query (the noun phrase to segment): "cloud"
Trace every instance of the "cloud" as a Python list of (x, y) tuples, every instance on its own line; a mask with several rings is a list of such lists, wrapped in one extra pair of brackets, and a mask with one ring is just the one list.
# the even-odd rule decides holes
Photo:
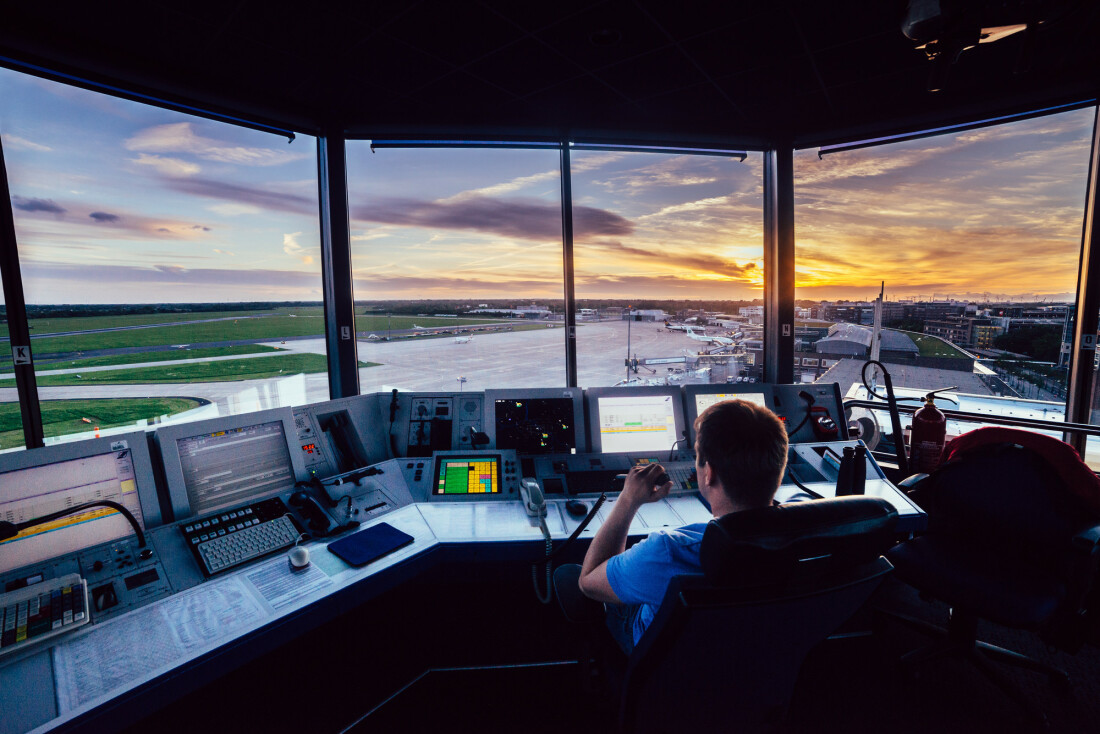
[(212, 251), (217, 254), (227, 256), (235, 256), (235, 253), (217, 248), (213, 248)]
[(113, 223), (121, 221), (121, 216), (100, 211), (94, 211), (89, 214), (89, 217), (97, 222), (104, 223)]
[(260, 207), (249, 204), (234, 202), (230, 202), (222, 204), (214, 205), (207, 208), (211, 211), (217, 214), (228, 217), (246, 215), (254, 215), (263, 212)]
[(197, 164), (178, 159), (141, 153), (137, 159), (131, 159), (135, 164), (151, 166), (162, 175), (170, 177), (182, 177), (196, 175), (202, 168)]
[(660, 268), (663, 272), (686, 271), (694, 271), (698, 274), (704, 273), (735, 280), (754, 280), (758, 277), (755, 263), (750, 261), (743, 265), (716, 255), (701, 252), (696, 254), (680, 253), (673, 255), (664, 250), (646, 249), (626, 245), (616, 242), (586, 243), (584, 248), (575, 252), (578, 260), (577, 271), (590, 270), (588, 263), (591, 257), (597, 264), (597, 268), (605, 267), (606, 259), (600, 255), (610, 255), (617, 268), (626, 269), (630, 263), (639, 263), (645, 266)]
[(45, 145), (36, 143), (21, 137), (8, 134), (1, 134), (0, 138), (3, 142), (5, 148), (13, 150), (25, 150), (37, 152), (51, 152), (53, 149)]
[(17, 195), (12, 197), (13, 207), (18, 210), (28, 212), (41, 212), (60, 215), (65, 213), (66, 209), (57, 204), (52, 200), (19, 196)]
[(554, 278), (515, 277), (501, 280), (489, 280), (475, 277), (425, 276), (385, 276), (355, 279), (354, 286), (356, 293), (367, 293), (374, 297), (407, 297), (414, 292), (420, 297), (427, 295), (447, 295), (462, 294), (463, 298), (492, 294), (513, 294), (522, 291), (526, 296), (544, 298), (561, 298), (561, 280)]
[[(524, 198), (501, 199), (479, 196), (458, 200), (425, 201), (406, 198), (377, 199), (370, 204), (353, 207), (352, 218), (361, 221), (415, 227), (486, 232), (513, 238), (542, 241), (561, 238), (561, 210), (559, 204)], [(573, 211), (574, 229), (578, 236), (621, 236), (630, 234), (634, 229), (633, 224), (619, 215), (609, 211), (585, 206), (575, 206)]]
[[(318, 287), (320, 283), (319, 273), (300, 269), (296, 270), (254, 269), (244, 271), (234, 268), (190, 268), (174, 263), (163, 263), (146, 267), (116, 264), (43, 262), (28, 260), (23, 267), (29, 279), (82, 284), (110, 284), (115, 294), (120, 287), (137, 284), (161, 285), (176, 284), (198, 287), (213, 286), (227, 286), (231, 294), (233, 288), (268, 286), (273, 287), (273, 295), (277, 296), (279, 287)], [(236, 296), (228, 297), (223, 293), (222, 297), (229, 301), (238, 300)]]
[[(243, 186), (210, 179), (186, 178), (182, 179), (168, 179), (167, 185), (171, 190), (191, 195), (223, 200), (223, 204), (218, 206), (251, 207), (279, 212), (291, 212), (316, 217), (318, 213), (318, 205), (316, 199), (305, 196)], [(240, 213), (252, 213), (247, 210)]]
[(293, 233), (285, 233), (283, 236), (283, 249), (286, 254), (299, 259), (305, 264), (312, 264), (314, 260), (311, 254), (308, 253), (305, 248), (298, 243), (297, 238), (301, 236), (303, 232), (297, 232)]
[(156, 126), (144, 129), (125, 141), (123, 145), (128, 150), (138, 152), (167, 153), (188, 153), (206, 160), (252, 166), (272, 166), (306, 158), (308, 154), (270, 148), (242, 146), (203, 136), (195, 132), (193, 122), (183, 122)]
[(444, 203), (449, 204), (486, 197), (498, 197), (504, 194), (511, 193), (533, 184), (551, 180), (560, 179), (560, 171), (548, 171), (516, 178), (509, 181), (477, 189), (468, 190), (447, 198), (440, 200), (436, 203)]

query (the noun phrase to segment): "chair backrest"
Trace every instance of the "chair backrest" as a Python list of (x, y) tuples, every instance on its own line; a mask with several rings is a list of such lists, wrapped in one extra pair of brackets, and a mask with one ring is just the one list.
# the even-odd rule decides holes
[(927, 531), (931, 534), (951, 535), (980, 543), (988, 543), (1035, 562), (1048, 558), (1057, 566), (1059, 557), (1067, 552), (1069, 538), (1097, 522), (1097, 518), (1083, 506), (1048, 460), (1035, 450), (1011, 443), (996, 443), (973, 448), (947, 462), (917, 486), (915, 498), (929, 515)]
[[(704, 573), (674, 578), (654, 619), (629, 660), (620, 709), (620, 728), (624, 731), (767, 731), (781, 724), (803, 660), (811, 648), (831, 634), (862, 605), (892, 567), (881, 555), (892, 543), (896, 512), (886, 501), (868, 497), (844, 497), (731, 514), (709, 523), (701, 550)], [(748, 569), (751, 564), (765, 570), (761, 573)]]
[[(1006, 429), (978, 429), (986, 433), (963, 442), (969, 433), (951, 442), (950, 460), (917, 484), (910, 495), (928, 514), (927, 537), (920, 542), (935, 541), (938, 536), (949, 536), (954, 554), (973, 548), (978, 558), (996, 549), (1000, 566), (1028, 568), (1029, 572), (1020, 576), (1027, 579), (1037, 574), (1052, 581), (1048, 614), (1036, 629), (1047, 643), (1073, 653), (1087, 640), (1100, 639), (1100, 584), (1096, 583), (1100, 554), (1097, 543), (1100, 526), (1100, 482), (1065, 445), (1049, 437)], [(897, 556), (899, 566), (906, 560)]]

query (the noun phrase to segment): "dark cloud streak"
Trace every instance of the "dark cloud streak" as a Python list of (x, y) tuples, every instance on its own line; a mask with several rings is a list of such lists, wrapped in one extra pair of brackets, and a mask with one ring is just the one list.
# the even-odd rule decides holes
[(12, 196), (13, 207), (21, 211), (32, 212), (42, 212), (60, 215), (65, 213), (66, 209), (58, 205), (52, 200), (18, 196)]
[[(562, 226), (560, 206), (532, 199), (510, 199), (479, 197), (473, 197), (456, 201), (435, 202), (404, 198), (389, 198), (353, 207), (352, 217), (362, 222), (375, 222), (385, 224), (454, 230), (471, 230), (528, 240), (542, 241), (560, 239)], [(577, 236), (601, 237), (630, 235), (634, 230), (634, 224), (614, 212), (578, 205), (573, 211), (574, 225)]]
[(237, 185), (209, 179), (193, 178), (165, 178), (164, 181), (169, 188), (180, 193), (225, 201), (230, 201), (249, 204), (265, 209), (281, 212), (290, 212), (312, 216), (318, 216), (318, 205), (316, 200), (303, 196)]
[(121, 216), (100, 211), (94, 211), (89, 214), (90, 218), (97, 222), (104, 223), (115, 223), (121, 221)]

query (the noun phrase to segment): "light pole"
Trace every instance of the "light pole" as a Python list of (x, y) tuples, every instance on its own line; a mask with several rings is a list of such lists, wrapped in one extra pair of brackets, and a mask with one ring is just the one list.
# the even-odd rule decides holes
[(631, 334), (632, 306), (627, 306), (628, 336), (626, 356), (625, 365), (626, 363), (626, 379), (630, 380), (630, 360), (631, 348), (630, 350)]

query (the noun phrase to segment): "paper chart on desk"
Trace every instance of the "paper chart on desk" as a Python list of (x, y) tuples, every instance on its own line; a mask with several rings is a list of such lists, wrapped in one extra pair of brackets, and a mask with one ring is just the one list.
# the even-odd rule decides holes
[(216, 583), (207, 584), (138, 610), (95, 629), (71, 641), (59, 644), (53, 650), (58, 709), (60, 715), (110, 693), (117, 688), (137, 682), (158, 670), (175, 664), (188, 654), (233, 635), (265, 616), (266, 612), (238, 578), (228, 578)]
[(315, 563), (298, 570), (293, 570), (285, 559), (278, 560), (247, 574), (247, 579), (273, 608), (278, 610), (334, 584), (328, 577)]

